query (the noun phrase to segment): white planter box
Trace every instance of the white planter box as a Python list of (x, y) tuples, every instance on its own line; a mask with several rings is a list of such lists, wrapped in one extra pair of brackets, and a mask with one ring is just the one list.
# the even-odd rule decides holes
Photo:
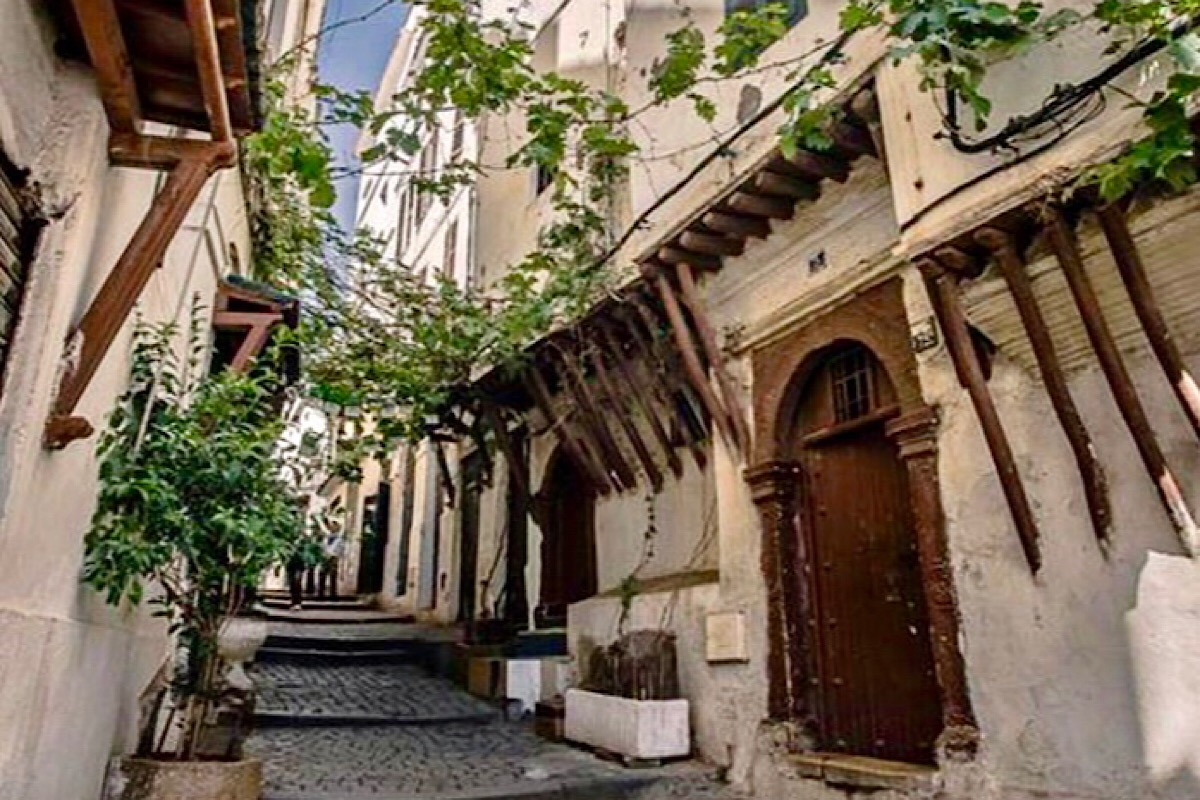
[(643, 701), (595, 693), (577, 689), (568, 689), (565, 696), (564, 734), (567, 739), (633, 758), (652, 759), (687, 756), (690, 752), (689, 704), (687, 700)]

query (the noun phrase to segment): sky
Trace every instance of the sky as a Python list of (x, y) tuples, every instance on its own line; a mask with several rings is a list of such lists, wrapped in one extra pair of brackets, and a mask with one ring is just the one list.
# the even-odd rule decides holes
[[(323, 36), (318, 53), (318, 71), (320, 81), (347, 91), (364, 89), (374, 93), (388, 61), (399, 30), (407, 13), (407, 5), (400, 0), (327, 0), (324, 27), (370, 14), (369, 20), (356, 22), (331, 30)], [(353, 227), (358, 178), (348, 178), (339, 181), (337, 202), (334, 209), (338, 219), (347, 230)], [(359, 135), (357, 130), (349, 126), (339, 126), (328, 132), (340, 164), (355, 164), (354, 151)]]

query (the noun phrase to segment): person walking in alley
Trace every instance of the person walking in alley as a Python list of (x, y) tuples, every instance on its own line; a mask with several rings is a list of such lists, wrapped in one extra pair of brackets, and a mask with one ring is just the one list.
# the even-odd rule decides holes
[(337, 583), (340, 560), (344, 553), (345, 547), (345, 537), (338, 520), (333, 519), (326, 522), (326, 531), (323, 541), (324, 557), (320, 567), (318, 582), (318, 596), (323, 599), (336, 599), (338, 595)]

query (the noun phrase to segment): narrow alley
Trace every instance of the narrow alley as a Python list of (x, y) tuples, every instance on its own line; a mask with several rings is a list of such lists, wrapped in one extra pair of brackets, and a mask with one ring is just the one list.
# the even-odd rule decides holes
[(267, 779), (263, 800), (495, 800), (510, 798), (577, 800), (687, 798), (730, 799), (737, 797), (707, 769), (692, 762), (647, 769), (629, 769), (577, 749), (538, 738), (528, 720), (506, 719), (501, 709), (470, 695), (427, 669), (439, 645), (451, 644), (449, 630), (413, 625), (353, 601), (339, 601), (301, 612), (271, 610), (270, 634), (252, 669), (258, 693), (254, 733), (246, 748), (264, 762)]

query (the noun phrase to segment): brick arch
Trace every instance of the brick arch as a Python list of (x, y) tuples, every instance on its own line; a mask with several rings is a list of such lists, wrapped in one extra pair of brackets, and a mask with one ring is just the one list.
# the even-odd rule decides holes
[(800, 465), (791, 460), (791, 435), (798, 404), (811, 376), (830, 347), (853, 341), (871, 350), (892, 384), (900, 414), (887, 425), (888, 436), (895, 442), (907, 472), (943, 714), (943, 732), (939, 740), (938, 752), (970, 757), (976, 751), (978, 733), (966, 685), (965, 666), (959, 646), (959, 614), (950, 565), (938, 480), (937, 457), (937, 413), (923, 401), (904, 305), (902, 279), (895, 278), (871, 288), (753, 352), (752, 357), (755, 432), (751, 463), (745, 474), (763, 525), (762, 567), (768, 594), (768, 668), (770, 675), (769, 710), (772, 718), (792, 720), (801, 726), (801, 745), (816, 727), (814, 696), (809, 678), (816, 664), (804, 623), (811, 600), (797, 565), (802, 561), (800, 532), (797, 528), (801, 499), (797, 490)]

